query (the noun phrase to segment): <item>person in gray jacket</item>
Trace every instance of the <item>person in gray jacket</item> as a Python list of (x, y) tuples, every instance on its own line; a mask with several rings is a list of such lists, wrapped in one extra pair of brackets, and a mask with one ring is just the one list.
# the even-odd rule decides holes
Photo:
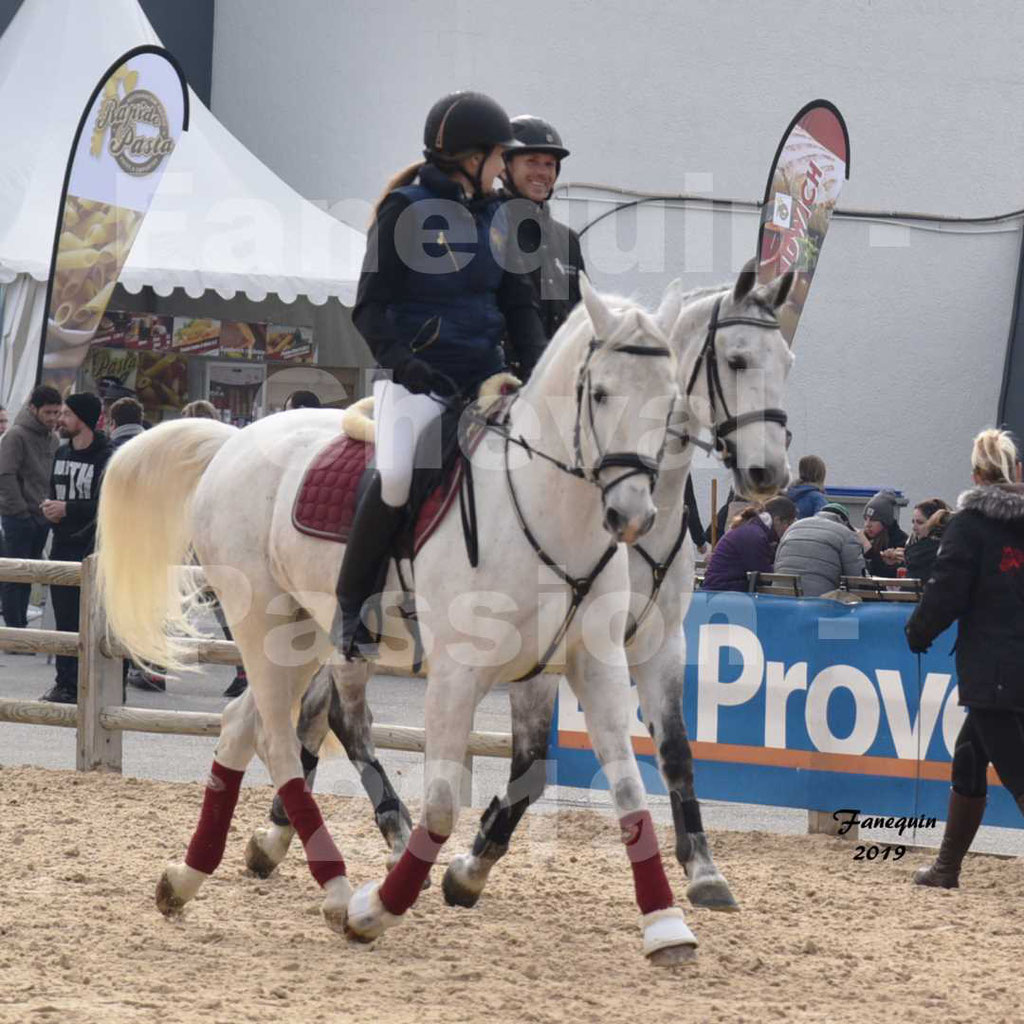
[(815, 597), (838, 588), (841, 576), (864, 576), (865, 564), (862, 547), (850, 523), (848, 510), (842, 504), (830, 503), (823, 506), (817, 514), (794, 523), (780, 541), (775, 558), (774, 573), (800, 576), (804, 596)]
[[(51, 528), (41, 511), (41, 502), (48, 496), (51, 467), (59, 442), (54, 432), (63, 403), (60, 393), (52, 386), (42, 385), (34, 389), (28, 401), (4, 435), (0, 449), (0, 513), (5, 541), (5, 555), (10, 558), (39, 559)], [(4, 619), (7, 627), (26, 628), (31, 585), (22, 583), (4, 583), (0, 589)]]

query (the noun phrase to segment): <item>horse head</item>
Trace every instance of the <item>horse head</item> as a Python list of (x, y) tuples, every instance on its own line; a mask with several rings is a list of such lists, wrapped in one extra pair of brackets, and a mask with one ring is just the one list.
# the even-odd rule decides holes
[(656, 320), (629, 299), (601, 297), (581, 274), (582, 301), (553, 340), (533, 374), (525, 396), (536, 408), (561, 403), (560, 430), (570, 453), (575, 474), (593, 483), (601, 492), (604, 527), (615, 539), (632, 545), (654, 524), (657, 512), (653, 497), (663, 454), (669, 417), (679, 398), (675, 356)]
[(790, 472), (787, 455), (789, 436), (783, 402), (785, 383), (794, 357), (782, 334), (776, 313), (785, 302), (794, 278), (790, 273), (766, 285), (757, 284), (755, 262), (749, 261), (733, 286), (703, 290), (673, 297), (671, 285), (659, 315), (663, 324), (674, 317), (674, 325), (667, 328), (672, 346), (678, 357), (679, 380), (691, 419), (711, 433), (713, 450), (733, 472), (737, 492), (753, 499), (769, 497), (789, 484)]

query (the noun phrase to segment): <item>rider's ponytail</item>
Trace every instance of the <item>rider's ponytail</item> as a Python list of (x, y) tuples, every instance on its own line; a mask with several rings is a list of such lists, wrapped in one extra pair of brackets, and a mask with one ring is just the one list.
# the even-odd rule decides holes
[(409, 165), (391, 177), (375, 204), (370, 224), (376, 220), (380, 207), (388, 195), (394, 190), (410, 184), (415, 180), (421, 170), (425, 165), (426, 161), (420, 160)]
[(1006, 431), (991, 428), (982, 431), (975, 437), (972, 452), (972, 470), (984, 484), (1014, 483), (1016, 477), (1016, 466), (1020, 458), (1017, 448), (1011, 435)]

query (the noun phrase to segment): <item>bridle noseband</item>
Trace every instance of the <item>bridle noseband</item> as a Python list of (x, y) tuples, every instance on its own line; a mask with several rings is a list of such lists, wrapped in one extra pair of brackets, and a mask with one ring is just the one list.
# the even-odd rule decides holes
[[(745, 317), (718, 318), (722, 301), (721, 296), (716, 301), (712, 312), (703, 346), (695, 364), (685, 392), (688, 399), (692, 393), (702, 366), (706, 371), (708, 395), (712, 421), (710, 450), (719, 456), (726, 467), (732, 469), (736, 466), (737, 450), (735, 441), (729, 438), (740, 428), (751, 423), (776, 423), (786, 430), (788, 448), (791, 435), (787, 427), (788, 419), (786, 412), (779, 408), (769, 408), (748, 412), (735, 416), (730, 413), (722, 385), (718, 365), (718, 356), (716, 348), (716, 336), (719, 329), (742, 325), (777, 331), (780, 326), (777, 319), (761, 319)], [(720, 405), (725, 418), (718, 422), (716, 405)]]

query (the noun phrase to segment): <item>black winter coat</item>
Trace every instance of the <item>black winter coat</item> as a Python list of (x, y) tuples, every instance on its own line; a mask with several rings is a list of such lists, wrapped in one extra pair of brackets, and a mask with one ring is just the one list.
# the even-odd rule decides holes
[(906, 633), (912, 651), (924, 651), (954, 620), (959, 623), (956, 659), (961, 705), (1024, 712), (1024, 485), (999, 485), (975, 488), (961, 495), (958, 511), (946, 527), (937, 558), (919, 604), (907, 622)]

